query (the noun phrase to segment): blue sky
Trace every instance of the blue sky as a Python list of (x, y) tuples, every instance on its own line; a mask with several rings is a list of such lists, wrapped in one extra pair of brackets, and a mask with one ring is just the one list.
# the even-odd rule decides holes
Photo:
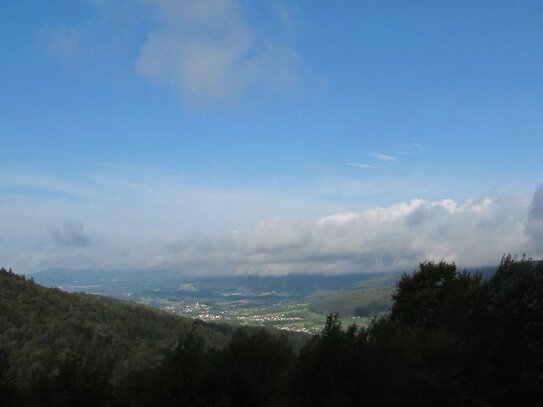
[[(507, 251), (523, 251), (540, 256), (532, 225), (543, 167), (543, 4), (539, 1), (391, 1), (291, 2), (287, 1), (193, 0), (61, 0), (45, 2), (5, 1), (1, 4), (0, 99), (0, 244), (5, 261), (25, 272), (53, 266), (86, 267), (176, 267), (185, 272), (346, 272), (406, 267), (432, 255), (479, 265)], [(491, 238), (501, 228), (509, 234), (490, 250), (462, 248), (452, 242), (459, 237), (446, 227), (463, 224), (460, 215), (479, 213), (473, 239)], [(392, 231), (405, 232), (405, 240), (396, 245), (366, 220), (378, 207), (403, 215), (399, 227), (394, 216), (383, 215)], [(421, 208), (433, 212), (441, 208), (420, 244), (409, 246), (412, 223), (406, 219)], [(357, 249), (345, 252), (346, 242), (332, 240), (321, 220), (342, 213), (339, 235), (352, 239), (345, 228), (358, 229)], [(197, 252), (215, 241), (217, 266), (172, 250), (180, 240)], [(287, 240), (249, 248), (258, 233), (282, 236)], [(321, 251), (330, 251), (330, 260), (319, 263), (312, 259)], [(287, 262), (291, 251), (296, 249), (309, 255)], [(436, 247), (434, 229), (443, 231), (444, 242)], [(287, 251), (271, 259), (275, 244)], [(488, 214), (473, 202), (488, 202)], [(226, 251), (239, 260), (225, 261)], [(145, 259), (137, 256), (146, 246)]]

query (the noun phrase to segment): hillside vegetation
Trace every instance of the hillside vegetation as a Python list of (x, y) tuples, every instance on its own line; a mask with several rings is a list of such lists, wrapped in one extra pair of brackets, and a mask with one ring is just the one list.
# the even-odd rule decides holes
[[(103, 369), (106, 365), (115, 379), (133, 370), (151, 366), (161, 356), (164, 349), (172, 348), (180, 336), (189, 331), (192, 323), (190, 319), (176, 316), (129, 302), (95, 295), (64, 292), (58, 289), (46, 288), (4, 269), (0, 269), (0, 350), (5, 357), (9, 355), (9, 366), (4, 365), (4, 377), (19, 385), (26, 385), (44, 374), (58, 370), (61, 365), (69, 361), (88, 370)], [(226, 344), (226, 337), (221, 332), (200, 324), (198, 334), (214, 346)]]
[(310, 310), (323, 314), (337, 313), (343, 316), (365, 317), (370, 318), (379, 315), (383, 315), (389, 310), (391, 303), (391, 296), (394, 290), (395, 282), (399, 276), (395, 273), (393, 274), (378, 275), (373, 278), (367, 278), (340, 290), (336, 290), (318, 291), (306, 298), (308, 300)]
[[(455, 264), (427, 262), (421, 263), (418, 270), (401, 277), (394, 290), (390, 312), (374, 319), (368, 327), (342, 326), (338, 315), (329, 315), (321, 332), (295, 353), (285, 337), (274, 335), (263, 329), (239, 329), (221, 346), (215, 346), (207, 339), (210, 332), (197, 324), (180, 335), (176, 345), (163, 354), (156, 363), (140, 369), (135, 364), (129, 373), (115, 378), (109, 369), (108, 360), (97, 347), (93, 361), (76, 352), (66, 362), (33, 378), (29, 383), (13, 383), (12, 363), (18, 360), (13, 350), (3, 353), (4, 370), (0, 369), (0, 400), (6, 405), (103, 406), (428, 406), (450, 406), (543, 405), (543, 265), (529, 259), (504, 256), (496, 272), (484, 279), (482, 274), (456, 270)], [(35, 285), (7, 273), (2, 273), (7, 279), (34, 289)], [(28, 340), (36, 344), (38, 330), (33, 330)], [(86, 301), (103, 301), (82, 296)], [(65, 316), (55, 318), (53, 313), (51, 324)], [(19, 346), (26, 346), (26, 340), (19, 340)], [(135, 312), (146, 312), (136, 306)]]

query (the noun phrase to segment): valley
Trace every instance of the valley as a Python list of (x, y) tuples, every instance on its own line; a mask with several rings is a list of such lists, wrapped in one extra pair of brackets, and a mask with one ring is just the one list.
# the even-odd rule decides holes
[(314, 334), (321, 330), (329, 313), (340, 313), (343, 325), (355, 324), (365, 327), (373, 317), (385, 313), (389, 307), (391, 294), (400, 273), (378, 274), (353, 274), (336, 276), (316, 275), (260, 276), (223, 276), (197, 277), (183, 276), (171, 271), (144, 272), (138, 271), (108, 271), (52, 269), (33, 274), (33, 277), (38, 283), (68, 291), (105, 295), (129, 300), (183, 316), (211, 322), (239, 325), (262, 326), (284, 330)]

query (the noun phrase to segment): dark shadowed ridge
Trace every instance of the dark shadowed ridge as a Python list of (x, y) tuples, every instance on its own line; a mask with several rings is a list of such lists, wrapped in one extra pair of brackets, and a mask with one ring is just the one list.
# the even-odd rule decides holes
[[(88, 294), (63, 292), (59, 289), (42, 287), (32, 280), (1, 269), (0, 274), (0, 334), (2, 350), (10, 355), (10, 365), (6, 375), (18, 383), (25, 383), (41, 372), (54, 371), (60, 360), (73, 357), (98, 366), (106, 362), (111, 365), (114, 377), (120, 377), (132, 369), (150, 366), (159, 359), (163, 351), (174, 346), (178, 338), (190, 330), (193, 321), (127, 301)], [(225, 334), (213, 326), (201, 323), (197, 330), (210, 346), (220, 346), (226, 342)]]

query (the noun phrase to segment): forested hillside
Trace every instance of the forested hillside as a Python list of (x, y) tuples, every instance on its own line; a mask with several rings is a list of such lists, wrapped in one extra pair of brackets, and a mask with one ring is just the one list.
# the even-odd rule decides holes
[[(191, 320), (125, 301), (87, 294), (66, 293), (58, 289), (46, 288), (4, 269), (0, 269), (0, 347), (5, 379), (20, 385), (26, 385), (39, 377), (58, 370), (61, 365), (68, 362), (91, 371), (106, 368), (110, 370), (114, 379), (121, 377), (130, 371), (151, 366), (161, 356), (163, 351), (174, 346), (179, 337), (191, 329)], [(226, 337), (221, 332), (201, 324), (198, 328), (198, 334), (207, 342), (220, 347), (226, 343)]]
[[(179, 320), (131, 305), (88, 296), (69, 297), (79, 318), (64, 320), (55, 310), (62, 306), (53, 299), (71, 295), (53, 291), (40, 301), (44, 318), (24, 319), (38, 311), (18, 312), (19, 323), (10, 322), (11, 314), (2, 313), (2, 324), (11, 325), (27, 335), (10, 333), (10, 342), (6, 342), (7, 331), (2, 330), (2, 368), (0, 372), (0, 400), (6, 405), (106, 406), (450, 406), (543, 405), (543, 265), (528, 259), (505, 256), (496, 272), (486, 279), (481, 274), (457, 270), (455, 264), (425, 262), (413, 273), (405, 273), (397, 283), (389, 313), (374, 319), (368, 327), (342, 327), (337, 315), (330, 315), (321, 333), (313, 337), (299, 352), (295, 352), (285, 337), (274, 335), (263, 329), (239, 329), (219, 346), (213, 346), (216, 332), (194, 323), (188, 331), (178, 327)], [(115, 352), (131, 352), (128, 348), (114, 345), (125, 340), (137, 349), (161, 335), (173, 340), (178, 335), (178, 343), (146, 367), (135, 360), (123, 365), (127, 374), (110, 374)], [(70, 327), (67, 332), (79, 339), (64, 347), (72, 354), (64, 358), (62, 363), (43, 362), (43, 368), (33, 370), (26, 382), (14, 381), (18, 376), (17, 364), (36, 347), (44, 353), (57, 354), (63, 339), (55, 330), (44, 336), (41, 330), (56, 323)], [(19, 308), (31, 310), (32, 295), (50, 291), (3, 271), (2, 288)], [(131, 342), (116, 331), (126, 322), (116, 320), (121, 315), (128, 320), (148, 321), (142, 315), (154, 316), (158, 320), (132, 329)], [(90, 353), (82, 344), (81, 331), (97, 344)], [(161, 334), (150, 333), (154, 323)]]

